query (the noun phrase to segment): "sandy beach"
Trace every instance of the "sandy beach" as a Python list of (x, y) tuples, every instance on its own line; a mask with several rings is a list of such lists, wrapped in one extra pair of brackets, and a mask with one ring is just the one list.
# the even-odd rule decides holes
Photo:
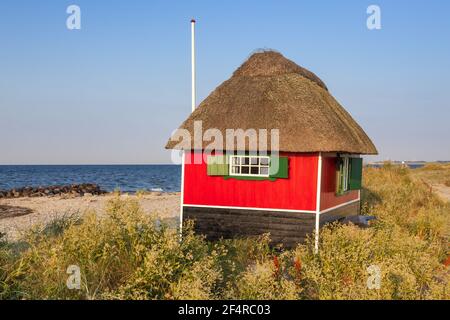
[[(116, 195), (110, 194), (97, 196), (69, 197), (65, 195), (61, 196), (32, 198), (27, 197), (8, 199), (0, 199), (0, 232), (5, 233), (9, 240), (16, 240), (27, 230), (34, 225), (47, 223), (55, 218), (70, 214), (81, 215), (90, 210), (94, 210), (101, 217), (105, 212), (105, 204)], [(180, 202), (179, 193), (166, 193), (154, 192), (138, 196), (134, 195), (122, 194), (121, 198), (133, 198), (138, 200), (143, 210), (148, 214), (157, 213), (165, 222), (175, 225), (178, 220)]]

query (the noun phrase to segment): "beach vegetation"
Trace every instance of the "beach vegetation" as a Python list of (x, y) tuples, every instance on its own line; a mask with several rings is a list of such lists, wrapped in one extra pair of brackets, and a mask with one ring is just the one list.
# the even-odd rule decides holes
[[(321, 229), (319, 253), (315, 254), (313, 237), (291, 250), (275, 248), (270, 245), (270, 235), (266, 234), (259, 237), (208, 242), (204, 237), (194, 234), (192, 222), (184, 226), (181, 240), (179, 231), (161, 222), (157, 214), (144, 213), (136, 200), (116, 197), (108, 203), (106, 216), (100, 217), (93, 212), (87, 212), (82, 217), (66, 216), (29, 231), (19, 242), (10, 242), (0, 236), (0, 299), (449, 299), (448, 239), (450, 205), (433, 194), (426, 185), (412, 178), (409, 169), (388, 165), (381, 168), (365, 168), (362, 196), (362, 213), (375, 216), (377, 220), (368, 228), (362, 229), (353, 225), (331, 224)], [(80, 286), (74, 289), (68, 287), (68, 266), (77, 266), (80, 271)], [(374, 287), (369, 284), (374, 276), (378, 277), (379, 286)], [(373, 274), (373, 270), (378, 270), (379, 274)]]

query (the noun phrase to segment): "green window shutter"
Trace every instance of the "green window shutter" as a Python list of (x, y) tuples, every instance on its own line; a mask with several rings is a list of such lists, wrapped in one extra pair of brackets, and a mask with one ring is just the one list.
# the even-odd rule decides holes
[(222, 155), (220, 156), (209, 156), (207, 159), (207, 175), (210, 176), (227, 176), (228, 174), (228, 165), (227, 156)]
[(350, 161), (350, 170), (349, 189), (352, 190), (360, 190), (362, 186), (362, 163), (363, 159), (361, 158), (351, 158)]
[[(288, 177), (288, 157), (270, 157), (270, 165), (269, 174), (270, 178), (282, 178), (287, 179)], [(278, 171), (276, 171), (276, 170), (278, 166)]]

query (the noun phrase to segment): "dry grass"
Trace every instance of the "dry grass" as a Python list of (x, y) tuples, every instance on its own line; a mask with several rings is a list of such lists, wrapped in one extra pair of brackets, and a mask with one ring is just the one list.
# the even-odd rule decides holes
[[(380, 169), (369, 168), (364, 171), (365, 187), (363, 194), (363, 213), (377, 216), (377, 222), (370, 229), (360, 229), (350, 226), (328, 228), (322, 231), (319, 256), (312, 255), (307, 246), (300, 246), (297, 250), (297, 255), (308, 269), (303, 280), (307, 298), (334, 299), (449, 299), (448, 284), (450, 279), (448, 270), (443, 264), (448, 254), (448, 245), (450, 205), (442, 201), (429, 191), (425, 185), (411, 180), (409, 170), (390, 166)], [(377, 265), (382, 273), (381, 286), (380, 290), (371, 290), (367, 288), (368, 266)]]
[[(177, 231), (160, 224), (157, 216), (144, 215), (136, 200), (113, 199), (108, 205), (106, 217), (100, 218), (93, 213), (85, 215), (81, 221), (65, 217), (63, 221), (53, 221), (51, 225), (31, 233), (19, 243), (9, 243), (0, 239), (0, 298), (5, 299), (449, 299), (449, 272), (443, 262), (447, 259), (450, 206), (429, 192), (427, 187), (411, 179), (409, 170), (387, 166), (381, 169), (367, 169), (364, 176), (365, 182), (363, 212), (377, 216), (378, 220), (370, 229), (360, 229), (354, 226), (329, 226), (321, 231), (320, 254), (314, 254), (311, 241), (280, 253), (270, 249), (268, 236), (252, 239), (228, 240), (210, 243), (192, 233), (190, 226), (186, 226), (181, 243)], [(67, 267), (75, 264), (81, 268), (81, 290), (70, 290), (66, 287)], [(376, 264), (381, 270), (381, 289), (369, 289), (366, 284), (369, 276), (367, 268)]]

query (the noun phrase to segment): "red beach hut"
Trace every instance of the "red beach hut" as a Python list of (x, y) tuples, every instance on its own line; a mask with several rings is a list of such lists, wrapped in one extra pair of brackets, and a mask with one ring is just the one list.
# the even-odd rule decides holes
[[(254, 235), (270, 233), (272, 241), (290, 247), (303, 240), (306, 235), (315, 231), (318, 240), (320, 226), (328, 221), (359, 213), (362, 172), (362, 155), (377, 154), (376, 148), (364, 131), (333, 97), (324, 83), (313, 73), (301, 67), (273, 50), (255, 53), (233, 73), (232, 77), (224, 82), (208, 96), (180, 127), (194, 136), (195, 122), (201, 123), (203, 132), (213, 128), (226, 138), (228, 129), (241, 129), (245, 131), (253, 129), (278, 130), (279, 134), (277, 161), (269, 151), (261, 156), (261, 149), (254, 150), (247, 141), (244, 146), (227, 145), (222, 152), (216, 150), (210, 155), (203, 157), (208, 143), (181, 142), (174, 134), (165, 148), (184, 150), (182, 186), (182, 221), (190, 219), (195, 220), (195, 231), (212, 239)], [(202, 161), (193, 161), (196, 155)]]

